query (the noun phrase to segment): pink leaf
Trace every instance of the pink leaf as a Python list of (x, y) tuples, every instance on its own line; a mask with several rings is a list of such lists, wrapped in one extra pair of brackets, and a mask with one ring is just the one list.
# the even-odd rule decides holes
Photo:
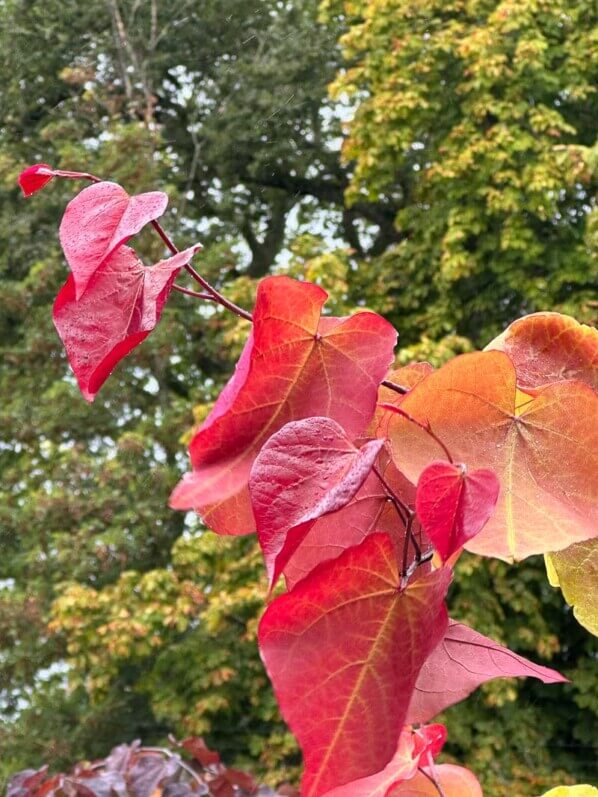
[(481, 684), (498, 677), (534, 677), (545, 683), (564, 682), (568, 680), (554, 670), (536, 664), (518, 655), (465, 625), (451, 620), (443, 641), (434, 650), (421, 669), (409, 709), (407, 722), (412, 723), (426, 722), (450, 706), (464, 699)]
[(249, 486), (259, 542), (262, 549), (271, 585), (275, 583), (280, 573), (317, 519), (347, 505), (365, 481), (384, 443), (381, 439), (370, 441), (357, 449), (336, 422), (324, 417), (314, 417), (287, 424), (269, 439), (260, 452), (251, 470)]
[(424, 531), (432, 542), (444, 561), (480, 531), (491, 516), (497, 501), (501, 485), (493, 471), (486, 469), (481, 469), (469, 472), (464, 465), (455, 465), (446, 461), (434, 461), (419, 476), (416, 497), (416, 510)]
[(24, 196), (28, 197), (40, 190), (49, 182), (54, 178), (55, 172), (49, 164), (41, 163), (30, 166), (23, 171), (19, 176), (18, 181)]
[(427, 759), (427, 755), (437, 755), (446, 737), (446, 730), (443, 725), (424, 726), (414, 733), (410, 728), (404, 728), (400, 735), (397, 752), (383, 770), (372, 775), (353, 781), (326, 793), (325, 797), (386, 797), (390, 789), (402, 782), (411, 778), (416, 774), (421, 761)]
[(76, 300), (80, 299), (97, 269), (118, 247), (142, 229), (146, 224), (162, 215), (168, 203), (168, 196), (162, 192), (152, 192), (131, 196), (118, 184), (110, 182), (100, 182), (85, 188), (67, 205), (60, 227), (60, 239), (63, 250), (72, 272)]
[[(345, 549), (360, 544), (372, 531), (385, 532), (389, 534), (398, 551), (402, 550), (404, 539), (405, 527), (377, 475), (370, 473), (361, 487), (349, 503), (335, 512), (319, 518), (310, 528), (302, 542), (284, 567), (284, 571), (287, 587), (291, 588), (309, 573), (317, 564), (338, 557)], [(395, 493), (407, 504), (413, 504), (415, 497), (415, 488), (398, 471), (382, 450), (377, 463), (377, 468)], [(412, 560), (412, 550), (408, 562)]]
[(94, 274), (83, 297), (77, 302), (73, 274), (69, 277), (56, 299), (53, 312), (54, 323), (66, 349), (69, 360), (83, 395), (89, 402), (93, 399), (118, 362), (145, 338), (156, 326), (176, 275), (200, 247), (192, 247), (151, 267), (145, 268), (131, 248), (123, 246), (116, 251)]
[(178, 509), (196, 509), (213, 531), (224, 534), (240, 534), (252, 532), (255, 526), (248, 489), (249, 474), (255, 458), (268, 438), (288, 422), (317, 415), (326, 415), (341, 425), (351, 439), (365, 429), (374, 412), (378, 385), (392, 359), (396, 333), (388, 323), (374, 313), (362, 312), (346, 319), (319, 317), (327, 295), (320, 287), (282, 277), (269, 277), (260, 282), (253, 317), (253, 330), (234, 375), (211, 413), (192, 439), (190, 449), (193, 472), (185, 476), (171, 496), (171, 507)]
[(290, 592), (280, 596), (268, 608), (259, 626), (260, 651), (273, 684), (282, 714), (299, 741), (304, 757), (303, 797), (318, 797), (328, 791), (383, 769), (393, 756), (419, 670), (446, 630), (444, 599), (451, 579), (451, 569), (444, 568), (420, 577), (402, 589), (392, 541), (386, 534), (372, 534), (356, 547), (346, 550), (338, 559), (321, 564)]

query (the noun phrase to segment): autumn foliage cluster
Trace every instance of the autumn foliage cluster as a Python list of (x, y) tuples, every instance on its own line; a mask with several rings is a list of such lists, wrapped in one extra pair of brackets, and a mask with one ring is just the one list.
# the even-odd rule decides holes
[[(222, 306), (253, 323), (234, 374), (189, 444), (191, 469), (171, 494), (172, 509), (197, 512), (209, 528), (221, 535), (257, 534), (270, 584), (270, 597), (259, 627), (259, 648), (283, 715), (302, 748), (304, 766), (301, 793), (305, 797), (401, 797), (426, 794), (465, 797), (482, 795), (477, 778), (465, 768), (433, 764), (446, 735), (443, 726), (427, 724), (441, 711), (463, 699), (484, 682), (497, 677), (530, 676), (551, 684), (565, 680), (559, 673), (531, 662), (448, 616), (446, 602), (455, 563), (462, 550), (514, 562), (535, 554), (547, 554), (553, 581), (560, 579), (567, 597), (572, 573), (581, 573), (595, 552), (598, 456), (598, 333), (566, 316), (544, 312), (518, 320), (481, 352), (460, 355), (437, 370), (425, 362), (394, 368), (397, 333), (381, 316), (365, 310), (345, 319), (325, 314), (326, 293), (319, 286), (281, 276), (263, 279), (251, 314), (228, 301), (190, 265), (199, 244), (178, 252), (157, 221), (168, 201), (160, 191), (130, 197), (120, 185), (38, 164), (21, 174), (21, 188), (29, 196), (55, 177), (91, 179), (92, 183), (69, 203), (60, 226), (60, 240), (71, 272), (54, 305), (54, 321), (83, 396), (91, 402), (115, 366), (155, 328), (172, 289)], [(151, 223), (173, 255), (147, 268), (126, 242)], [(592, 628), (591, 593), (578, 591), (573, 602), (580, 621)], [(201, 288), (192, 292), (174, 282), (184, 268)]]

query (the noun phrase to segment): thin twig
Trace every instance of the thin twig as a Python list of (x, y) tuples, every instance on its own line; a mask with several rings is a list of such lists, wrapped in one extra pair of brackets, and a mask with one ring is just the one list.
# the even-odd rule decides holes
[(403, 523), (407, 525), (409, 517), (413, 516), (413, 511), (408, 505), (403, 502), (390, 485), (380, 471), (378, 467), (375, 464), (372, 469), (375, 474), (379, 479), (398, 512)]
[(408, 569), (407, 565), (409, 545), (412, 537), (411, 529), (413, 524), (414, 517), (412, 514), (409, 518), (406, 528), (405, 541), (404, 540), (401, 573), (401, 588), (405, 586), (408, 579), (407, 573)]
[[(213, 300), (238, 316), (247, 320), (252, 321), (252, 314), (237, 305), (222, 295), (189, 264), (185, 264), (185, 269), (193, 278), (199, 284), (210, 294)], [(172, 253), (175, 254), (179, 251), (170, 239), (158, 222), (154, 220), (150, 222), (162, 240)]]
[(402, 395), (409, 393), (409, 388), (403, 386), (393, 382), (389, 380), (382, 380), (381, 385), (386, 387)]
[(430, 436), (443, 450), (449, 462), (453, 465), (453, 459), (447, 447), (441, 439), (434, 433), (429, 424), (424, 424), (416, 419), (400, 407), (386, 403), (381, 403), (378, 406), (396, 413), (403, 417), (407, 420), (420, 428)]
[(191, 296), (203, 300), (214, 301), (214, 297), (210, 294), (206, 293), (202, 293), (185, 288), (176, 284), (173, 284), (172, 289), (183, 294)]

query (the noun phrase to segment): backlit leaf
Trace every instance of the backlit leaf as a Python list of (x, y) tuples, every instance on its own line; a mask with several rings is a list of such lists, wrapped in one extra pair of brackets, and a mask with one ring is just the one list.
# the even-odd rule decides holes
[[(441, 786), (444, 797), (483, 797), (482, 789), (478, 780), (472, 772), (465, 768), (449, 764), (442, 764), (434, 767), (433, 774)], [(439, 793), (434, 783), (423, 772), (418, 772), (414, 778), (388, 791), (385, 797), (439, 797)], [(429, 776), (433, 773), (429, 768), (423, 768)]]
[(63, 343), (83, 396), (89, 401), (93, 399), (118, 362), (147, 337), (157, 324), (174, 279), (183, 266), (188, 263), (199, 247), (192, 247), (151, 267), (145, 268), (132, 249), (124, 246), (118, 249), (94, 274), (84, 295), (77, 302), (73, 275), (71, 274), (55, 300), (53, 312), (54, 323)]
[[(430, 374), (405, 396), (401, 408), (422, 424), (428, 424), (449, 449), (455, 461), (466, 462), (471, 469), (486, 468), (493, 470), (499, 478), (501, 489), (496, 509), (483, 530), (465, 545), (468, 551), (509, 560), (565, 548), (574, 542), (594, 537), (597, 528), (596, 473), (598, 469), (598, 397), (592, 389), (579, 382), (552, 383), (528, 396), (517, 391), (514, 366), (504, 353), (491, 351), (462, 355)], [(388, 413), (387, 431), (396, 465), (415, 484), (425, 468), (444, 454), (437, 442), (423, 430), (403, 417)]]
[(598, 539), (592, 539), (572, 546), (556, 553), (546, 554), (546, 562), (549, 579), (552, 586), (560, 587), (567, 603), (573, 607), (573, 612), (578, 622), (593, 634), (598, 636)]
[(409, 709), (407, 723), (427, 722), (448, 707), (464, 699), (483, 683), (498, 677), (534, 677), (545, 683), (564, 682), (568, 680), (554, 670), (535, 664), (464, 625), (451, 620), (443, 640), (433, 651), (421, 669)]
[(598, 330), (578, 322), (573, 317), (552, 312), (543, 312), (527, 316), (514, 322), (499, 336), (488, 345), (486, 350), (503, 350), (510, 358), (515, 366), (519, 386), (523, 389), (533, 388), (553, 381), (580, 380), (598, 391)]
[(290, 592), (282, 595), (269, 606), (259, 626), (260, 651), (274, 687), (282, 714), (297, 738), (304, 754), (303, 796), (316, 797), (342, 785), (382, 770), (394, 755), (415, 682), (425, 660), (444, 635), (447, 621), (444, 600), (452, 572), (445, 568), (429, 573), (402, 589), (393, 545), (387, 534), (371, 534), (361, 544), (344, 552), (336, 561), (322, 563)]
[(253, 330), (235, 374), (211, 413), (191, 440), (190, 449), (193, 471), (181, 481), (171, 496), (171, 507), (178, 509), (196, 509), (213, 530), (226, 534), (249, 533), (255, 528), (248, 490), (249, 473), (256, 456), (266, 440), (288, 422), (318, 415), (326, 415), (341, 425), (352, 440), (365, 429), (374, 412), (378, 385), (389, 367), (397, 334), (385, 320), (373, 313), (363, 312), (348, 318), (319, 318), (327, 294), (317, 286), (283, 277), (268, 277), (260, 283), (253, 315)]
[(43, 188), (49, 182), (50, 182), (56, 174), (50, 165), (44, 163), (40, 163), (31, 166), (20, 173), (18, 180), (19, 184), (25, 197), (30, 196)]
[(146, 224), (162, 215), (168, 203), (167, 194), (157, 191), (131, 196), (118, 184), (110, 182), (100, 182), (83, 189), (67, 206), (60, 227), (60, 241), (66, 258), (72, 272), (75, 298), (80, 299), (97, 269), (117, 248), (142, 229)]
[(430, 464), (419, 477), (416, 495), (416, 510), (420, 521), (424, 530), (444, 560), (460, 548), (481, 530), (493, 512), (499, 493), (500, 485), (496, 476), (492, 471), (485, 469), (470, 471), (464, 465), (455, 465), (446, 461), (438, 461)]
[(349, 440), (340, 426), (329, 418), (315, 417), (287, 424), (268, 440), (260, 452), (252, 467), (249, 483), (252, 505), (260, 544), (271, 584), (276, 581), (281, 571), (317, 519), (347, 505), (368, 476), (384, 442), (380, 440), (369, 441), (359, 449)]

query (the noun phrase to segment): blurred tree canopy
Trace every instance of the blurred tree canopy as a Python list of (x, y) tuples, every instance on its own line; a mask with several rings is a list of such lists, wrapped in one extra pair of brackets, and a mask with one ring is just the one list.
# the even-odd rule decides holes
[[(255, 629), (266, 592), (253, 539), (224, 540), (205, 533), (197, 520), (168, 510), (168, 495), (185, 465), (184, 436), (204, 415), (233, 367), (248, 325), (175, 294), (157, 330), (114, 374), (91, 408), (80, 398), (51, 322), (51, 303), (67, 272), (57, 242), (57, 223), (74, 186), (57, 183), (25, 205), (15, 186), (19, 170), (38, 159), (61, 168), (82, 168), (122, 183), (131, 192), (162, 187), (172, 199), (164, 224), (181, 244), (204, 241), (200, 270), (246, 307), (252, 302), (255, 278), (276, 270), (319, 282), (331, 292), (330, 311), (339, 314), (367, 304), (391, 319), (401, 334), (400, 362), (422, 357), (437, 363), (488, 339), (524, 311), (558, 308), (590, 321), (595, 313), (595, 186), (597, 98), (596, 8), (590, 1), (330, 0), (319, 9), (316, 0), (172, 0), (94, 0), (84, 6), (71, 0), (5, 0), (0, 7), (0, 473), (0, 776), (45, 761), (57, 766), (106, 753), (115, 743), (140, 737), (149, 744), (170, 733), (203, 733), (225, 756), (282, 779), (296, 773), (300, 757), (279, 716), (255, 647)], [(480, 774), (489, 796), (538, 794), (545, 785), (594, 778), (598, 684), (591, 640), (547, 583), (541, 560), (513, 567), (465, 557), (453, 591), (453, 614), (523, 653), (562, 669), (574, 683), (561, 689), (512, 681), (489, 686), (447, 715), (452, 754)], [(143, 233), (137, 244), (148, 260), (163, 255), (159, 240)]]

